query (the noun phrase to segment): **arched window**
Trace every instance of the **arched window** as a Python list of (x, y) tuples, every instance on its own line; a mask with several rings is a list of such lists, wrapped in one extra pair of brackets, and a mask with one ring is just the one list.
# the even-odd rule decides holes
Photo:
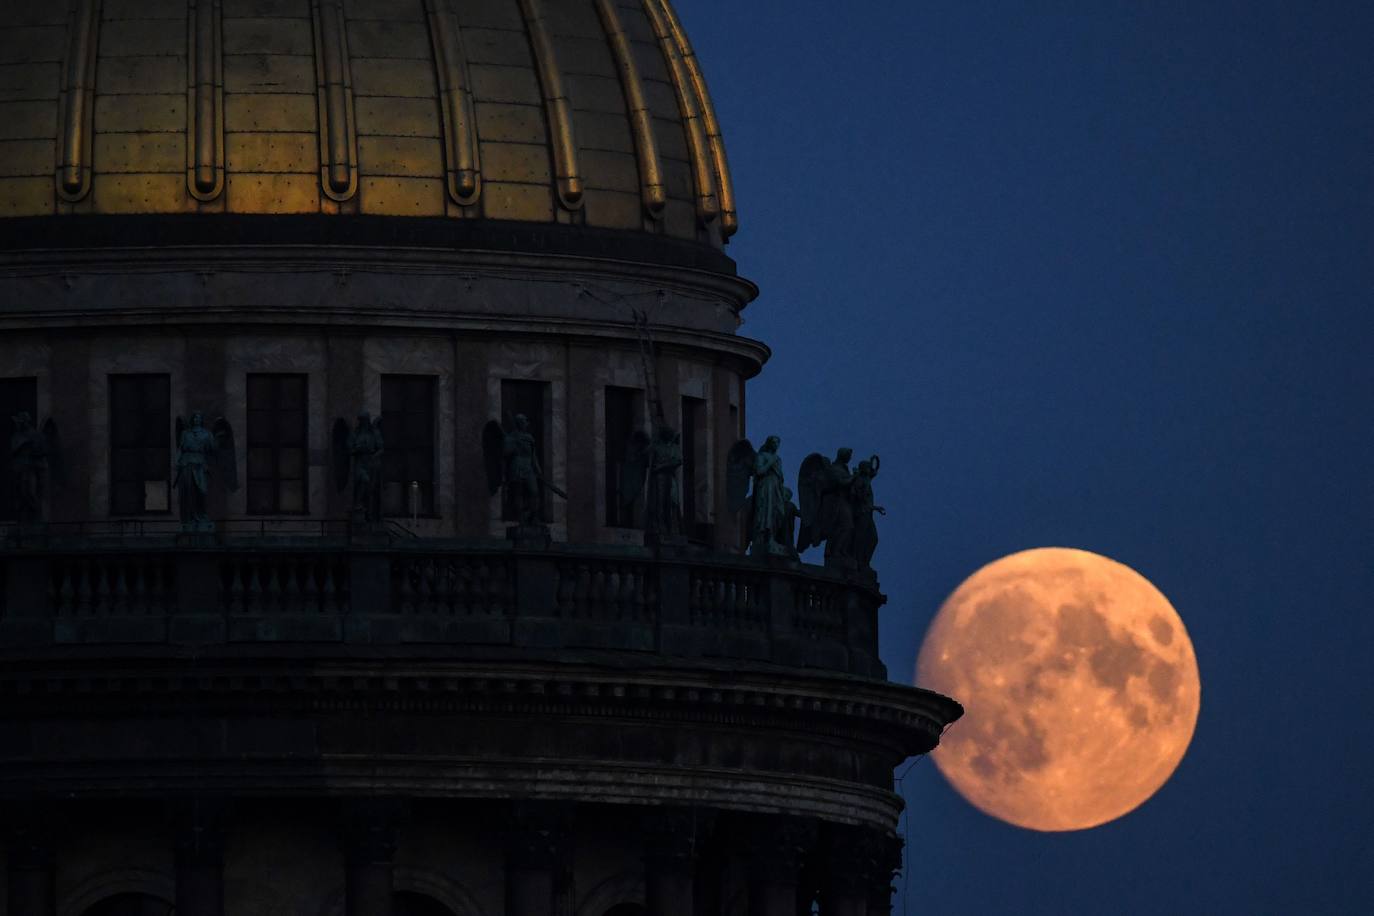
[(437, 900), (422, 893), (404, 891), (394, 894), (393, 901), (393, 916), (456, 916), (449, 908)]
[(150, 895), (139, 893), (120, 893), (102, 900), (84, 910), (82, 916), (170, 916), (174, 911), (174, 904)]

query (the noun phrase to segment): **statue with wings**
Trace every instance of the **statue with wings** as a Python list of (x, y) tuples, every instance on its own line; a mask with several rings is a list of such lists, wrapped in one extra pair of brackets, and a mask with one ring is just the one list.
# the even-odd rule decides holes
[(647, 482), (647, 498), (644, 515), (644, 531), (664, 537), (680, 535), (683, 527), (679, 475), (683, 460), (680, 433), (661, 420), (655, 424), (655, 432), (652, 440), (643, 430), (635, 430), (627, 445), (626, 460), (621, 469), (621, 503), (623, 518), (636, 519), (638, 506)]
[(178, 494), (180, 518), (184, 529), (207, 530), (213, 527), (206, 511), (212, 471), (220, 476), (227, 489), (235, 492), (239, 487), (234, 433), (226, 418), (217, 417), (209, 430), (205, 428), (203, 415), (198, 411), (191, 413), (189, 422), (180, 417), (175, 421), (178, 446), (174, 484)]
[(13, 429), (9, 445), (9, 459), (10, 481), (17, 520), (23, 525), (41, 521), (45, 486), (50, 480), (59, 481), (61, 476), (60, 449), (57, 426), (51, 417), (40, 428), (35, 426), (32, 418), (27, 411), (21, 411), (12, 417)]
[(384, 447), (381, 417), (373, 420), (368, 411), (360, 411), (355, 428), (350, 431), (344, 418), (335, 419), (332, 435), (332, 455), (334, 476), (339, 493), (351, 482), (353, 490), (353, 516), (367, 522), (377, 522), (381, 516), (382, 462)]
[(854, 541), (855, 559), (860, 569), (871, 569), (871, 561), (878, 542), (878, 534), (873, 516), (875, 512), (885, 516), (885, 509), (874, 504), (872, 481), (881, 466), (879, 456), (875, 454), (868, 459), (860, 462), (856, 470), (851, 486), (850, 495), (855, 520)]
[(490, 421), (483, 427), (482, 442), (489, 491), (492, 495), (504, 488), (518, 526), (525, 528), (537, 527), (543, 524), (542, 490), (547, 489), (566, 500), (568, 494), (545, 479), (539, 458), (538, 444), (529, 429), (528, 418), (522, 414), (507, 416), (505, 422)]
[(755, 451), (748, 439), (737, 441), (727, 455), (727, 493), (729, 509), (734, 513), (747, 508), (746, 525), (749, 535), (749, 548), (752, 555), (790, 555), (788, 547), (778, 541), (778, 536), (786, 518), (788, 501), (785, 494), (784, 475), (779, 453), (780, 439), (776, 436), (769, 436), (761, 448)]
[(854, 512), (851, 495), (852, 473), (848, 465), (852, 455), (852, 448), (839, 448), (833, 462), (814, 452), (804, 460), (799, 471), (798, 486), (800, 497), (801, 526), (797, 547), (802, 550), (825, 543), (824, 557), (827, 565), (850, 566), (854, 558)]

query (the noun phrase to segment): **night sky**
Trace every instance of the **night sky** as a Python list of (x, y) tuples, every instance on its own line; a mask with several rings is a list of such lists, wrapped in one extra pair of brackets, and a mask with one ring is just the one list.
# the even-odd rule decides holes
[(1025, 547), (1070, 545), (1104, 554), (1138, 569), (1169, 597), (1188, 626), (1202, 670), (1202, 709), (1192, 746), (1173, 778), (1138, 811), (1096, 830), (1063, 834), (1029, 832), (989, 818), (959, 798), (927, 759), (904, 775), (910, 882), (894, 901), (897, 914), (1368, 913), (1374, 895), (1374, 334), (1374, 6), (1358, 2), (825, 3), (677, 0), (714, 93), (734, 172), (743, 227), (728, 251), (763, 289), (741, 332), (771, 344), (775, 357), (749, 389), (750, 437), (780, 433), (790, 478), (806, 453), (844, 445), (885, 458), (874, 490), (887, 509), (876, 561), (889, 602), (882, 614), (883, 655), (893, 679), (909, 681), (921, 636), (945, 596), (982, 564)]

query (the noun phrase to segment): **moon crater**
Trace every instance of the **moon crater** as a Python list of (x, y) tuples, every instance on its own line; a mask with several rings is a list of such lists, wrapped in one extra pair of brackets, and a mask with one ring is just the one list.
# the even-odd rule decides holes
[(1148, 800), (1171, 775), (1190, 743), (1200, 705), (1200, 684), (1191, 642), (1176, 611), (1155, 587), (1128, 567), (1090, 552), (1046, 547), (1012, 555), (979, 570), (950, 595), (932, 624), (918, 657), (917, 683), (960, 699), (967, 715), (943, 739), (932, 758), (954, 787), (977, 808), (1011, 823), (1037, 830), (1080, 830), (1118, 818)]

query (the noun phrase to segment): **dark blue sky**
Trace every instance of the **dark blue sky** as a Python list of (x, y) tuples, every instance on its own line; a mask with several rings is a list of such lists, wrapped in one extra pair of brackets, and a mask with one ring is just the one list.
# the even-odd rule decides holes
[(893, 679), (908, 679), (923, 631), (945, 596), (984, 562), (1026, 547), (1057, 545), (1095, 550), (1135, 567), (1171, 598), (1191, 632), (1202, 672), (1202, 709), (1193, 746), (1170, 782), (1136, 813), (1091, 832), (1041, 835), (1002, 824), (966, 805), (925, 760), (906, 775), (911, 886), (894, 911), (927, 914), (1370, 913), (1374, 874), (1374, 268), (1374, 7), (1362, 2), (949, 3), (677, 0), (714, 92), (736, 179), (743, 228), (729, 251), (763, 291), (742, 330), (771, 344), (776, 356), (749, 390), (750, 435), (780, 434), (791, 474), (806, 453), (847, 444), (886, 459), (874, 489), (889, 511), (876, 561), (890, 602), (883, 612), (883, 651)]

